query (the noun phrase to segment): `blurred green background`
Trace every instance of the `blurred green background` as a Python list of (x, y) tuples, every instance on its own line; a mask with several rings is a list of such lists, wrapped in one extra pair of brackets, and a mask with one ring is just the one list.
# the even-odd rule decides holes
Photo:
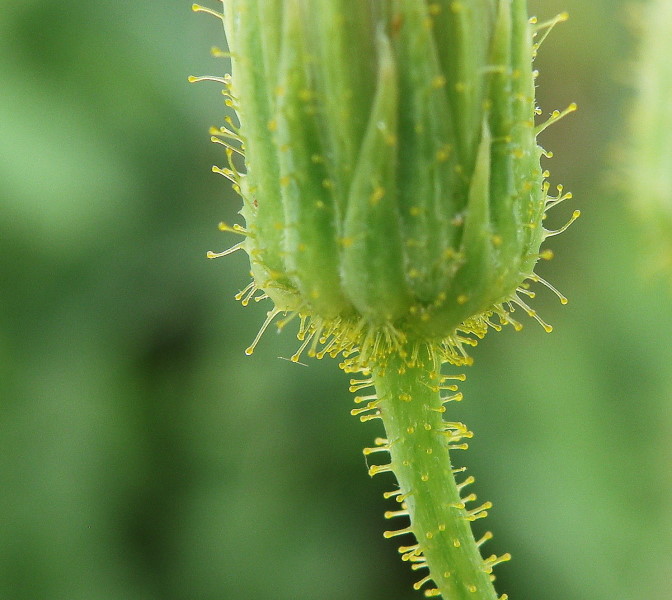
[[(347, 379), (332, 361), (310, 361), (308, 368), (286, 361), (297, 345), (292, 335), (266, 335), (253, 357), (242, 354), (264, 317), (264, 305), (243, 308), (231, 297), (248, 282), (244, 256), (207, 262), (204, 251), (226, 248), (231, 240), (215, 229), (219, 220), (233, 221), (239, 204), (224, 180), (210, 173), (210, 164), (223, 162), (223, 154), (208, 142), (208, 126), (221, 123), (224, 103), (216, 84), (187, 85), (187, 74), (222, 74), (225, 63), (209, 57), (209, 47), (225, 43), (217, 20), (191, 13), (187, 0), (100, 0), (88, 3), (4, 0), (0, 12), (0, 600), (369, 600), (421, 598), (409, 586), (418, 577), (399, 561), (394, 543), (383, 539), (386, 482), (367, 478), (362, 450), (381, 430), (351, 417)], [(551, 245), (557, 257), (538, 270), (572, 299), (566, 308), (542, 289), (534, 305), (557, 329), (550, 337), (529, 319), (522, 333), (491, 334), (475, 352), (476, 362), (463, 389), (468, 399), (454, 410), (477, 433), (469, 451), (457, 458), (478, 478), (474, 491), (496, 505), (484, 526), (496, 533), (484, 552), (512, 552), (514, 561), (497, 568), (499, 590), (518, 600), (669, 600), (672, 596), (672, 371), (670, 285), (660, 278), (646, 278), (641, 235), (615, 182), (616, 157), (627, 144), (627, 108), (632, 97), (634, 37), (625, 0), (534, 0), (529, 11), (543, 19), (569, 9), (572, 19), (551, 34), (539, 54), (539, 103), (546, 113), (576, 101), (581, 110), (543, 134), (542, 143), (557, 156), (545, 164), (576, 198), (549, 215), (550, 225), (561, 226), (577, 206), (584, 216)]]

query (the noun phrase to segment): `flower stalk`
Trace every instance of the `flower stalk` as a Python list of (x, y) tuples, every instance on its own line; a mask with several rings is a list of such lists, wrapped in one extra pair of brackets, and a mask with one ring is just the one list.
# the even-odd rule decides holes
[(225, 146), (228, 166), (213, 169), (231, 180), (243, 199), (245, 227), (222, 225), (223, 230), (243, 234), (244, 241), (214, 257), (242, 249), (249, 255), (253, 282), (238, 296), (244, 303), (269, 297), (274, 305), (248, 354), (274, 319), (280, 329), (298, 316), (300, 347), (294, 356), (341, 357), (340, 368), (363, 379), (352, 379), (351, 392), (373, 386), (376, 392), (356, 397), (354, 413), (363, 421), (381, 418), (387, 435), (364, 454), (389, 455), (390, 462), (371, 465), (370, 475), (392, 471), (400, 487), (387, 494), (400, 504), (385, 516), (406, 521), (402, 528), (386, 532), (386, 537), (416, 536), (400, 547), (402, 559), (424, 574), (415, 587), (428, 595), (456, 600), (497, 600), (491, 569), (510, 555), (481, 557), (480, 546), (491, 534), (476, 542), (469, 524), (485, 516), (491, 504), (475, 504), (475, 496), (462, 490), (474, 481), (452, 465), (450, 453), (464, 448), (471, 432), (462, 424), (443, 418), (451, 401), (461, 400), (454, 377), (442, 373), (443, 365), (471, 365), (467, 350), (490, 329), (522, 326), (512, 313), (521, 310), (551, 330), (523, 298), (534, 296), (529, 284), (539, 282), (556, 291), (533, 271), (538, 260), (549, 255), (539, 248), (545, 239), (564, 230), (550, 231), (542, 226), (546, 211), (571, 196), (560, 188), (554, 197), (539, 162), (545, 151), (536, 144), (536, 134), (575, 108), (554, 112), (546, 122), (535, 126), (533, 57), (538, 47), (532, 38), (565, 17), (540, 25), (527, 17), (526, 0), (223, 0), (223, 13), (195, 5), (196, 10), (216, 15), (224, 24), (233, 74), (220, 80), (239, 121), (213, 131), (213, 141)]
[[(440, 364), (430, 356), (418, 357), (417, 366), (408, 366), (408, 362), (395, 356), (385, 368), (375, 368), (372, 374), (378, 400), (369, 404), (370, 410), (378, 412), (384, 424), (387, 438), (379, 441), (377, 448), (365, 449), (365, 454), (382, 449), (389, 451), (390, 463), (370, 466), (369, 473), (374, 475), (390, 469), (395, 474), (399, 487), (394, 493), (403, 510), (387, 511), (384, 515), (396, 522), (410, 520), (410, 526), (405, 523), (399, 529), (385, 532), (385, 537), (399, 537), (402, 560), (410, 562), (413, 569), (418, 569), (422, 576), (414, 586), (417, 590), (426, 585), (425, 597), (441, 596), (455, 600), (498, 600), (490, 577), (495, 564), (511, 559), (509, 554), (482, 559), (479, 547), (491, 534), (476, 542), (470, 523), (486, 516), (491, 503), (477, 503), (475, 494), (463, 491), (475, 482), (473, 477), (464, 475), (465, 468), (455, 468), (452, 464), (450, 454), (467, 448), (465, 441), (473, 435), (463, 423), (445, 421), (446, 404), (461, 399), (453, 380), (440, 374)], [(415, 536), (416, 542), (407, 542), (410, 532)]]

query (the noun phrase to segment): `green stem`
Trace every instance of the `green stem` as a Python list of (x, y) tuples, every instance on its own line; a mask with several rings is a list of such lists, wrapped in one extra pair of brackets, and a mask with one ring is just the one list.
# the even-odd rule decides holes
[[(508, 558), (483, 560), (472, 532), (471, 521), (481, 517), (490, 507), (489, 503), (473, 509), (465, 508), (465, 500), (472, 503), (475, 498), (459, 494), (462, 487), (456, 483), (455, 474), (463, 472), (451, 466), (449, 451), (463, 446), (460, 439), (472, 436), (461, 423), (449, 423), (443, 419), (444, 405), (448, 397), (460, 398), (450, 380), (439, 374), (440, 365), (426, 348), (411, 367), (408, 357), (392, 356), (385, 366), (373, 369), (373, 379), (378, 399), (376, 406), (384, 423), (391, 460), (391, 468), (398, 481), (401, 494), (395, 497), (407, 510), (411, 525), (396, 532), (385, 532), (386, 538), (413, 532), (417, 540), (417, 547), (411, 543), (400, 548), (403, 559), (419, 565), (425, 562), (435, 586), (425, 590), (425, 596), (440, 596), (452, 600), (498, 600), (491, 580), (492, 564)], [(372, 466), (370, 474), (391, 470), (385, 466)], [(461, 480), (471, 483), (474, 479), (461, 476)], [(430, 581), (416, 583), (416, 590)], [(419, 573), (426, 576), (427, 570), (420, 567)]]

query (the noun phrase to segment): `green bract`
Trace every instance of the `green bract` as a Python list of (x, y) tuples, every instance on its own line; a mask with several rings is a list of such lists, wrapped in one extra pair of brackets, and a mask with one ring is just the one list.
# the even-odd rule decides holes
[(331, 354), (360, 348), (357, 365), (381, 359), (406, 339), (435, 345), (456, 362), (464, 361), (458, 331), (483, 335), (494, 312), (502, 323), (514, 322), (510, 315), (514, 303), (536, 317), (519, 296), (523, 282), (531, 278), (546, 234), (541, 222), (548, 199), (540, 165), (541, 148), (536, 144), (532, 29), (523, 0), (422, 1), (394, 0), (232, 0), (225, 2), (224, 21), (232, 65), (228, 91), (241, 123), (228, 133), (241, 141), (246, 173), (229, 170), (245, 201), (243, 210), (248, 236), (243, 245), (250, 257), (255, 286), (272, 298), (277, 312), (297, 312), (310, 318), (303, 333), (313, 339), (312, 354), (319, 353), (318, 338), (338, 339), (326, 350)]

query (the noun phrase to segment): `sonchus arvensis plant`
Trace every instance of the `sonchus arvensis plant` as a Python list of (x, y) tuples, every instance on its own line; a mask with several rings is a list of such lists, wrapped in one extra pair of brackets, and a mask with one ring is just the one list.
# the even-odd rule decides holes
[(652, 0), (641, 8), (640, 31), (641, 40), (636, 75), (636, 99), (632, 116), (630, 143), (625, 170), (627, 178), (626, 183), (635, 212), (645, 231), (647, 250), (646, 260), (649, 271), (656, 275), (663, 274), (669, 279), (672, 272), (672, 64), (667, 53), (672, 22), (672, 2), (668, 0)]
[(462, 399), (456, 384), (464, 375), (443, 373), (443, 365), (470, 365), (467, 349), (488, 331), (509, 324), (519, 330), (518, 310), (528, 314), (550, 332), (550, 327), (529, 307), (530, 283), (548, 284), (533, 272), (537, 261), (551, 252), (539, 249), (544, 240), (564, 229), (549, 231), (542, 225), (546, 211), (569, 196), (561, 191), (552, 196), (539, 160), (545, 153), (535, 140), (539, 131), (576, 107), (553, 113), (543, 124), (535, 124), (535, 75), (532, 63), (540, 39), (563, 15), (542, 25), (528, 18), (525, 0), (224, 0), (222, 13), (199, 5), (193, 8), (222, 19), (229, 51), (231, 74), (219, 80), (238, 120), (213, 131), (213, 141), (224, 146), (228, 165), (213, 169), (230, 179), (242, 197), (244, 225), (222, 225), (221, 229), (243, 235), (241, 242), (211, 258), (242, 249), (249, 255), (253, 281), (238, 297), (244, 302), (270, 297), (273, 305), (258, 337), (246, 353), (251, 354), (264, 329), (274, 321), (280, 328), (297, 317), (301, 346), (294, 356), (341, 357), (340, 368), (353, 375), (350, 390), (356, 393), (354, 414), (364, 421), (381, 418), (386, 433), (363, 453), (390, 458), (370, 467), (370, 475), (392, 471), (398, 484), (386, 496), (397, 503), (385, 516), (402, 524), (384, 537), (399, 537), (401, 558), (423, 575), (414, 587), (428, 596), (457, 600), (497, 600), (491, 570), (510, 555), (482, 557), (480, 547), (492, 534), (475, 539), (470, 523), (487, 515), (491, 503), (477, 504), (475, 495), (464, 490), (475, 481), (452, 464), (451, 452), (465, 448), (472, 434), (463, 423), (451, 420), (448, 404)]

